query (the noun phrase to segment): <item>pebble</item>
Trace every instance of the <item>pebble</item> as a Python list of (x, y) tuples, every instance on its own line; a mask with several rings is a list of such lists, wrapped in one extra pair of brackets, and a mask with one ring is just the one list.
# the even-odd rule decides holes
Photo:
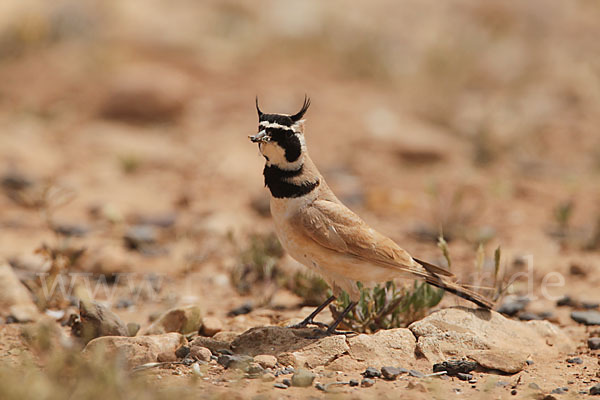
[(582, 301), (583, 302), (581, 304), (584, 309), (592, 310), (590, 309), (597, 309), (600, 305), (598, 302)]
[(551, 391), (551, 394), (563, 394), (567, 392), (568, 392), (568, 387), (558, 387), (560, 388), (556, 388)]
[(566, 359), (567, 363), (574, 364), (583, 364), (583, 360), (579, 357), (576, 357), (572, 358)]
[(381, 373), (386, 380), (396, 380), (396, 379), (403, 371), (400, 369), (395, 367), (387, 366), (386, 366), (381, 368)]
[(264, 374), (265, 370), (258, 363), (254, 362), (250, 362), (246, 370), (247, 374), (252, 378), (256, 378), (260, 377)]
[(349, 386), (354, 387), (355, 387), (359, 385), (359, 381), (354, 379), (351, 379), (349, 382)]
[(324, 385), (320, 383), (316, 383), (315, 386), (315, 388), (321, 391), (326, 391), (326, 389)]
[(207, 362), (211, 360), (212, 354), (210, 350), (208, 348), (200, 346), (192, 346), (190, 349), (190, 354), (193, 358), (198, 360)]
[(587, 344), (588, 342), (588, 347), (592, 350), (596, 350), (600, 349), (600, 337), (592, 337), (588, 339)]
[(370, 387), (374, 385), (376, 380), (368, 378), (364, 378), (361, 382), (361, 386), (364, 387)]
[(160, 362), (172, 362), (177, 361), (177, 357), (173, 351), (165, 351), (167, 352), (162, 352), (158, 354), (157, 359)]
[(138, 333), (141, 327), (140, 324), (133, 322), (129, 322), (131, 323), (127, 323), (126, 327), (128, 332), (128, 336), (133, 337)]
[(534, 361), (530, 359), (528, 359), (527, 361), (526, 359), (526, 364), (529, 365), (533, 365), (534, 363)]
[(571, 318), (578, 323), (582, 323), (586, 325), (600, 325), (600, 312), (596, 311), (572, 311), (571, 314)]
[(273, 386), (276, 388), (283, 389), (287, 389), (288, 387), (288, 386), (282, 383), (275, 383)]
[(270, 373), (265, 373), (261, 376), (261, 380), (264, 382), (271, 382), (275, 380), (276, 378), (274, 374)]
[(512, 389), (514, 390), (511, 390), (511, 395), (513, 395), (513, 396), (517, 394), (517, 390), (516, 389)]
[(287, 386), (287, 387), (292, 386), (291, 380), (288, 378), (284, 378), (282, 381), (283, 384)]
[(253, 361), (252, 357), (244, 355), (230, 355), (224, 354), (219, 356), (217, 362), (221, 365), (227, 369), (229, 368), (238, 369), (245, 371), (247, 371), (251, 362)]
[(459, 372), (458, 374), (457, 372), (457, 376), (460, 380), (464, 381), (468, 381), (472, 379), (473, 377), (473, 375), (471, 374)]
[(530, 299), (515, 299), (517, 300), (508, 301), (504, 303), (499, 307), (497, 311), (508, 316), (514, 316), (519, 312), (523, 310), (528, 303)]
[(221, 321), (214, 317), (204, 317), (202, 320), (202, 326), (200, 330), (202, 335), (205, 336), (211, 337), (223, 330), (223, 326)]
[(537, 383), (533, 382), (532, 382), (531, 383), (530, 382), (528, 386), (530, 389), (537, 390), (541, 390), (541, 389)]
[(416, 370), (409, 370), (408, 372), (410, 376), (411, 376), (419, 378), (424, 378), (425, 375), (421, 372)]
[(316, 376), (315, 374), (307, 370), (300, 369), (292, 375), (291, 382), (292, 386), (301, 387), (306, 387), (311, 386)]
[(459, 373), (468, 373), (474, 370), (478, 367), (477, 363), (472, 361), (458, 360), (449, 360), (441, 363), (434, 364), (433, 368), (433, 372), (437, 372), (446, 371), (448, 376), (455, 376)]
[(532, 312), (523, 312), (518, 316), (519, 320), (526, 321), (541, 320), (545, 319), (542, 316)]
[(186, 357), (190, 352), (190, 347), (188, 346), (182, 345), (184, 346), (180, 346), (175, 352), (176, 357), (180, 359), (182, 359)]
[(565, 296), (559, 299), (556, 303), (557, 306), (574, 306), (575, 304), (574, 300), (570, 297), (571, 296), (566, 295)]
[(591, 395), (600, 395), (600, 383), (597, 384), (590, 388), (589, 393)]
[(277, 359), (275, 356), (269, 355), (258, 355), (254, 356), (254, 361), (258, 363), (264, 368), (275, 368), (277, 364)]
[(253, 308), (252, 304), (248, 303), (245, 304), (232, 310), (228, 312), (228, 316), (232, 317), (233, 316), (243, 315), (246, 314), (250, 313), (253, 309)]
[(145, 246), (152, 245), (157, 241), (158, 237), (158, 232), (154, 227), (146, 225), (136, 225), (127, 230), (123, 237), (127, 248), (134, 250), (143, 248)]
[(380, 378), (381, 376), (381, 372), (375, 368), (371, 367), (368, 367), (362, 374), (365, 378)]
[(195, 375), (199, 376), (203, 376), (203, 372), (202, 374), (199, 364), (195, 363), (192, 366), (192, 371)]

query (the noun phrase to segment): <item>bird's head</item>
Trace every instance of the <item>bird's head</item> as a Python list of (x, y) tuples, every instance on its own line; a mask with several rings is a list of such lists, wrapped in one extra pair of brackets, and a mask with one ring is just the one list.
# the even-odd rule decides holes
[(259, 119), (258, 131), (256, 135), (248, 136), (253, 143), (258, 143), (260, 151), (265, 158), (268, 166), (272, 165), (285, 170), (296, 170), (302, 165), (306, 147), (304, 137), (304, 127), (302, 118), (310, 105), (310, 99), (305, 96), (304, 104), (298, 113), (292, 115), (282, 114), (266, 114), (261, 111), (258, 104), (258, 97), (256, 100), (256, 107)]

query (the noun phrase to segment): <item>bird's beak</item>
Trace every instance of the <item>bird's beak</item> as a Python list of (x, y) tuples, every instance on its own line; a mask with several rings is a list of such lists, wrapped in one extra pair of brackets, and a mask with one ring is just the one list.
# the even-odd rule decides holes
[(262, 130), (255, 135), (253, 136), (249, 136), (250, 140), (255, 143), (261, 143), (268, 142), (270, 139), (265, 130)]

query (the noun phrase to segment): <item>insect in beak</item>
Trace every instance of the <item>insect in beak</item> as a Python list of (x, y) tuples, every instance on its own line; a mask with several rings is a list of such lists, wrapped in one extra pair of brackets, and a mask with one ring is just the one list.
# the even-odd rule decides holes
[(253, 136), (249, 136), (250, 140), (255, 143), (263, 143), (268, 142), (270, 141), (270, 137), (267, 134), (265, 130), (260, 131), (260, 132)]

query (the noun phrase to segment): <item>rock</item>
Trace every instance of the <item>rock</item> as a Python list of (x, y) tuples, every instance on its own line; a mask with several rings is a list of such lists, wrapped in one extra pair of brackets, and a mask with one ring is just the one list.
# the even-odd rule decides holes
[(152, 226), (148, 225), (137, 225), (128, 229), (125, 233), (123, 237), (126, 247), (132, 250), (143, 250), (143, 249), (153, 245), (157, 242), (158, 238), (158, 232), (156, 228)]
[(223, 330), (223, 326), (221, 322), (218, 318), (212, 317), (204, 317), (202, 320), (202, 327), (200, 331), (202, 335), (206, 336), (211, 337)]
[(249, 313), (253, 310), (253, 306), (249, 303), (246, 303), (242, 305), (230, 311), (229, 311), (227, 315), (231, 317), (240, 315), (244, 315)]
[(275, 383), (273, 386), (276, 388), (283, 389), (287, 389), (288, 387), (288, 386), (282, 383)]
[(120, 318), (107, 307), (99, 303), (88, 300), (81, 300), (79, 306), (79, 321), (73, 324), (72, 329), (74, 335), (80, 337), (86, 343), (95, 338), (103, 336), (129, 336), (129, 332), (127, 327)]
[(9, 264), (16, 270), (23, 270), (33, 272), (49, 272), (52, 262), (42, 255), (40, 254), (35, 254), (27, 253), (25, 254), (18, 255), (9, 259)]
[(456, 376), (461, 380), (464, 381), (469, 381), (474, 378), (472, 374), (459, 372)]
[(195, 346), (208, 348), (211, 352), (216, 353), (221, 350), (225, 349), (230, 350), (230, 342), (217, 340), (213, 338), (199, 336), (194, 339), (191, 344), (192, 349)]
[(198, 331), (202, 323), (201, 311), (199, 306), (193, 305), (170, 309), (164, 313), (155, 321), (152, 324), (142, 331), (141, 335), (152, 335), (161, 334), (169, 332), (178, 332), (184, 334), (190, 333)]
[(262, 366), (255, 362), (250, 362), (248, 365), (246, 372), (250, 378), (257, 378), (261, 377), (264, 373), (265, 372)]
[(415, 370), (409, 370), (408, 373), (411, 376), (419, 378), (424, 378), (425, 376), (422, 372)]
[(180, 333), (168, 333), (168, 334), (149, 336), (126, 337), (112, 336), (105, 336), (94, 339), (87, 344), (83, 351), (83, 356), (90, 357), (100, 354), (110, 357), (118, 356), (125, 360), (130, 367), (134, 367), (140, 365), (150, 362), (155, 362), (161, 353), (172, 353), (186, 341)]
[(380, 378), (382, 374), (380, 371), (375, 368), (371, 367), (368, 367), (362, 374), (364, 377), (369, 378)]
[(108, 89), (106, 96), (101, 106), (100, 113), (103, 117), (134, 122), (150, 122), (173, 121), (183, 112), (190, 94), (189, 87), (189, 80), (186, 75), (172, 68), (163, 65), (145, 64), (128, 67), (116, 72), (111, 82), (106, 85)]
[(371, 387), (375, 384), (375, 380), (373, 379), (368, 378), (364, 378), (361, 382), (361, 387)]
[(87, 226), (82, 224), (72, 223), (59, 223), (61, 224), (56, 224), (52, 226), (52, 230), (58, 234), (69, 237), (83, 237), (89, 233), (91, 229)]
[(211, 358), (212, 353), (208, 348), (200, 346), (194, 345), (193, 344), (190, 348), (190, 356), (195, 359), (200, 361), (209, 362)]
[(350, 387), (355, 387), (359, 385), (359, 381), (354, 379), (350, 379), (348, 383)]
[(346, 339), (343, 335), (332, 336), (326, 337), (315, 342), (314, 340), (308, 345), (300, 350), (293, 353), (297, 361), (297, 365), (311, 369), (320, 366), (326, 366), (328, 365), (349, 351), (349, 348)]
[(568, 387), (558, 387), (560, 388), (556, 388), (551, 391), (551, 394), (563, 394), (568, 392)]
[(316, 376), (315, 374), (307, 370), (303, 369), (299, 369), (292, 375), (291, 382), (292, 386), (301, 387), (306, 387), (311, 386)]
[(527, 304), (527, 302), (514, 300), (515, 301), (507, 301), (503, 303), (499, 308), (498, 306), (498, 312), (501, 314), (507, 315), (510, 317), (517, 315), (518, 312), (523, 310)]
[(347, 339), (349, 350), (349, 356), (360, 363), (379, 368), (388, 365), (406, 364), (407, 360), (414, 360), (416, 342), (415, 337), (407, 328), (398, 328), (397, 329), (381, 330), (372, 335), (361, 334)]
[(588, 347), (592, 350), (596, 350), (600, 349), (600, 337), (590, 337), (592, 338), (588, 338), (587, 344), (588, 342)]
[(291, 380), (287, 378), (286, 378), (282, 380), (282, 383), (288, 387), (292, 386), (291, 385)]
[(141, 327), (140, 328), (140, 324), (132, 322), (130, 323), (128, 323), (126, 327), (127, 327), (128, 336), (132, 337), (136, 335), (139, 331)]
[(570, 358), (566, 360), (567, 363), (574, 364), (579, 364), (577, 365), (583, 364), (583, 360), (579, 357), (573, 357), (575, 358)]
[[(309, 338), (312, 333), (314, 333), (312, 329), (291, 329), (283, 327), (273, 326), (267, 326), (265, 327), (258, 327), (250, 329), (235, 338), (231, 343), (231, 347), (234, 352), (255, 356), (261, 354), (266, 354), (278, 356), (282, 353), (306, 350), (310, 345), (315, 345), (320, 342)], [(222, 332), (214, 336), (215, 339), (224, 332)]]
[(274, 369), (276, 367), (277, 363), (277, 358), (274, 356), (270, 355), (266, 355), (262, 354), (264, 355), (258, 355), (254, 357), (254, 361), (261, 365), (264, 368), (270, 368)]
[(545, 319), (544, 316), (531, 312), (524, 312), (520, 314), (519, 313), (518, 319), (524, 321), (539, 320), (543, 320)]
[(261, 376), (261, 380), (264, 382), (271, 382), (275, 380), (276, 378), (276, 376), (272, 373), (265, 373)]
[(387, 380), (394, 380), (403, 372), (399, 368), (388, 366), (381, 368), (381, 375)]
[(232, 355), (220, 355), (217, 362), (221, 365), (227, 369), (231, 368), (232, 369), (237, 369), (246, 372), (249, 370), (251, 363), (253, 363), (253, 358), (249, 356), (245, 355), (239, 355), (236, 354)]
[(213, 337), (214, 340), (225, 342), (231, 342), (235, 339), (241, 335), (237, 332), (227, 331), (217, 332)]
[(296, 358), (293, 354), (288, 352), (285, 352), (278, 355), (277, 358), (278, 363), (285, 366), (296, 366), (298, 362)]
[(158, 362), (173, 362), (177, 361), (177, 357), (176, 354), (172, 351), (166, 351), (158, 354), (157, 359)]
[(564, 296), (558, 300), (557, 299), (556, 305), (559, 307), (565, 306), (569, 306), (572, 307), (576, 305), (576, 303), (570, 296), (566, 295)]
[(600, 395), (600, 383), (597, 384), (590, 388), (589, 393), (591, 395)]
[(410, 390), (416, 390), (425, 393), (429, 392), (428, 391), (427, 389), (422, 383), (414, 382), (413, 383), (412, 381), (407, 384), (406, 388)]
[(448, 358), (465, 358), (475, 361), (484, 368), (498, 370), (508, 373), (515, 373), (523, 369), (533, 349), (537, 357), (544, 358), (556, 357), (559, 353), (571, 351), (574, 347), (569, 338), (558, 328), (547, 321), (533, 321), (525, 322), (510, 320), (493, 311), (460, 307), (455, 307), (438, 311), (410, 325), (409, 329), (418, 337), (417, 350), (433, 363), (441, 362)]
[(42, 316), (34, 302), (29, 292), (26, 288), (19, 280), (11, 267), (7, 264), (0, 264), (0, 317), (7, 319), (11, 317), (17, 322), (29, 322), (39, 320)]
[(184, 346), (180, 346), (175, 352), (176, 357), (180, 359), (182, 359), (188, 356), (189, 353), (190, 355), (190, 347), (186, 345), (182, 345)]
[(449, 360), (441, 363), (433, 364), (433, 372), (437, 372), (446, 371), (448, 376), (455, 376), (459, 373), (467, 374), (476, 369), (479, 366), (476, 362), (464, 360)]
[(572, 311), (571, 314), (571, 318), (578, 323), (582, 323), (586, 325), (600, 325), (600, 312), (596, 311)]

